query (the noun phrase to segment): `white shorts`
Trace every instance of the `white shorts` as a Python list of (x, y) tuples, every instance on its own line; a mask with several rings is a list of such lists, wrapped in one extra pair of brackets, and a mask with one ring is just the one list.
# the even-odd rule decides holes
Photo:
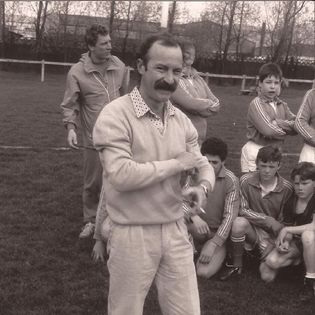
[(315, 163), (315, 147), (312, 146), (305, 143), (304, 144), (301, 151), (300, 155), (299, 162), (310, 162)]
[(264, 146), (256, 144), (252, 141), (248, 141), (242, 148), (241, 155), (241, 172), (243, 173), (252, 172), (256, 170), (256, 159), (259, 149), (263, 147)]

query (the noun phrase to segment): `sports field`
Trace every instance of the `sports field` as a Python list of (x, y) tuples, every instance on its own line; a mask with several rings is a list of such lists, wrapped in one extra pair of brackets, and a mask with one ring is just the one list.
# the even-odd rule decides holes
[[(105, 264), (92, 262), (91, 257), (92, 241), (79, 241), (78, 235), (82, 222), (81, 199), (82, 177), (82, 151), (77, 151), (58, 149), (66, 146), (65, 138), (66, 134), (61, 122), (61, 115), (59, 107), (64, 91), (65, 75), (49, 74), (45, 83), (40, 83), (39, 75), (30, 73), (26, 74), (0, 71), (0, 179), (0, 264), (1, 268), (0, 285), (0, 315), (30, 314), (34, 315), (69, 314), (106, 314), (108, 283), (108, 274)], [(314, 306), (303, 304), (296, 299), (301, 288), (303, 271), (299, 268), (286, 269), (280, 274), (275, 283), (266, 285), (258, 278), (257, 261), (247, 258), (245, 271), (241, 278), (225, 282), (215, 279), (199, 281), (202, 314), (289, 314), (314, 314)], [(209, 135), (222, 137), (228, 144), (231, 152), (228, 158), (227, 166), (239, 176), (239, 154), (241, 146), (245, 143), (245, 123), (247, 107), (252, 97), (239, 95), (239, 86), (213, 86), (213, 91), (220, 99), (222, 106), (221, 112), (209, 120)], [(305, 91), (311, 86), (285, 89), (282, 96), (288, 103), (292, 111), (296, 113)], [(146, 301), (144, 315), (160, 314), (155, 288), (152, 288)], [(288, 138), (284, 152), (298, 154), (303, 143), (299, 136)], [(284, 158), (281, 174), (288, 178), (290, 170), (297, 161), (297, 154)]]

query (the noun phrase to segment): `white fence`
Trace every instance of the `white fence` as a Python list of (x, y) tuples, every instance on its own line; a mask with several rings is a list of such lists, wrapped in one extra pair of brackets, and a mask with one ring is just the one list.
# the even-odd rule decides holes
[[(70, 63), (54, 62), (42, 60), (40, 61), (27, 60), (11, 59), (0, 59), (0, 62), (9, 63), (13, 63), (36, 64), (40, 64), (41, 66), (41, 82), (44, 82), (45, 78), (45, 65), (67, 66), (71, 66), (75, 63)], [(210, 77), (217, 78), (240, 79), (242, 80), (241, 87), (241, 91), (246, 91), (246, 80), (255, 80), (258, 78), (253, 76), (239, 75), (232, 75), (214, 74), (206, 72), (206, 73), (199, 72), (199, 73), (203, 78), (204, 76), (207, 83), (208, 83)], [(289, 79), (287, 79), (288, 82), (303, 83), (308, 83), (313, 84), (313, 87), (315, 87), (315, 80)], [(134, 69), (128, 66), (129, 70), (129, 71), (133, 71)]]

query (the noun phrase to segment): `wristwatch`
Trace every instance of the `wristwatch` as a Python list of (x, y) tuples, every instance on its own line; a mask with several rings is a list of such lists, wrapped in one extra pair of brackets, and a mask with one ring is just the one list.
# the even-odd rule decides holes
[(207, 198), (208, 196), (208, 187), (206, 185), (202, 184), (200, 184), (200, 187), (203, 189), (206, 196)]

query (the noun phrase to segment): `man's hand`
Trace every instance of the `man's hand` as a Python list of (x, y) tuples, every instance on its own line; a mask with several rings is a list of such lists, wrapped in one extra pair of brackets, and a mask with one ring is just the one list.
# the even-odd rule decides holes
[(286, 227), (284, 227), (279, 233), (277, 238), (276, 243), (278, 247), (282, 246), (285, 243), (287, 236), (288, 233)]
[(214, 254), (215, 250), (217, 246), (215, 243), (210, 240), (209, 241), (208, 240), (204, 246), (203, 247), (200, 256), (198, 260), (198, 262), (204, 264), (208, 264), (211, 260)]
[(195, 202), (196, 204), (196, 208), (200, 208), (204, 206), (205, 205), (207, 201), (207, 197), (204, 190), (201, 186), (189, 186), (189, 187), (182, 190), (182, 194), (185, 199), (191, 200)]
[(180, 163), (183, 167), (183, 170), (186, 171), (192, 169), (197, 166), (198, 160), (199, 159), (195, 154), (188, 152), (183, 152), (176, 157), (176, 160), (180, 162)]
[(265, 219), (269, 227), (270, 233), (271, 231), (276, 238), (278, 234), (283, 227), (283, 225), (275, 219), (272, 217), (269, 216)]
[(210, 234), (210, 230), (208, 224), (202, 219), (197, 215), (193, 216), (192, 215), (191, 219), (193, 223), (193, 225), (196, 230), (198, 234)]
[(75, 149), (79, 149), (77, 145), (78, 144), (77, 141), (77, 135), (74, 129), (69, 129), (68, 132), (67, 140), (70, 147)]
[(94, 262), (98, 262), (96, 261), (101, 260), (103, 262), (104, 262), (105, 250), (105, 246), (102, 240), (96, 240), (95, 244), (92, 251), (92, 258)]

